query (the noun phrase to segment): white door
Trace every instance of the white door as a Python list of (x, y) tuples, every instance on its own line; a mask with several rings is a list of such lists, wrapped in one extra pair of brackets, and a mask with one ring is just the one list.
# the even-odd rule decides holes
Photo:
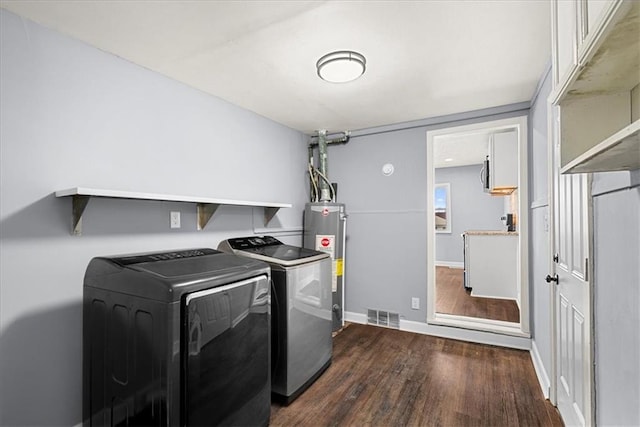
[(558, 167), (558, 148), (557, 143), (555, 148), (554, 185), (554, 244), (556, 253), (555, 264), (556, 281), (555, 285), (555, 381), (557, 406), (566, 425), (592, 425), (592, 418), (591, 307), (589, 267), (590, 223), (591, 210), (590, 205), (590, 180), (587, 174), (560, 175)]

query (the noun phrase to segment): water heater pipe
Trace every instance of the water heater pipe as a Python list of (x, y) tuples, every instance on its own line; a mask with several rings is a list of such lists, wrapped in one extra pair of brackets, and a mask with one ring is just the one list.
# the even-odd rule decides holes
[[(327, 170), (327, 149), (326, 130), (319, 130), (318, 133), (319, 166), (319, 171), (321, 176), (328, 177)], [(320, 179), (320, 202), (330, 202), (332, 199), (329, 184), (325, 179)]]
[[(318, 130), (317, 142), (309, 142), (310, 165), (312, 161), (313, 148), (317, 145), (319, 152), (319, 166), (317, 173), (320, 177), (318, 185), (319, 189), (319, 201), (325, 202), (329, 202), (333, 201), (333, 189), (329, 180), (327, 170), (328, 157), (327, 146), (334, 143), (347, 143), (350, 138), (350, 132), (345, 131), (343, 137), (331, 139), (326, 139), (327, 131), (325, 130)], [(311, 177), (312, 181), (315, 178)]]
[[(338, 144), (343, 144), (349, 142), (351, 135), (350, 131), (345, 131), (343, 132), (344, 136), (338, 138), (326, 139), (326, 130), (325, 133), (325, 140), (327, 144), (327, 145)], [(312, 149), (320, 143), (317, 141), (311, 141), (308, 146)], [(319, 138), (317, 137), (311, 137), (314, 138)]]

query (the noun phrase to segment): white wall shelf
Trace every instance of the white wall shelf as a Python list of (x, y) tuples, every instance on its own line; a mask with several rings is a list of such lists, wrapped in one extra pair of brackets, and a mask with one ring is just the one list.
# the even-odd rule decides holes
[(587, 151), (569, 163), (561, 169), (561, 173), (578, 173), (612, 171), (640, 169), (640, 119), (636, 121)]
[(269, 223), (280, 208), (291, 208), (293, 204), (255, 201), (234, 200), (203, 197), (122, 191), (118, 190), (99, 189), (79, 187), (55, 191), (55, 197), (72, 197), (72, 234), (81, 236), (82, 230), (82, 216), (91, 197), (97, 197), (123, 199), (146, 200), (193, 203), (197, 203), (197, 226), (198, 230), (204, 229), (208, 222), (219, 207), (223, 205), (235, 206), (264, 207), (265, 225)]

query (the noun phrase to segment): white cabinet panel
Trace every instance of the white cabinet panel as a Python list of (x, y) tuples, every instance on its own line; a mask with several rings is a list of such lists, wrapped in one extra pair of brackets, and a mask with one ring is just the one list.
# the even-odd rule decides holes
[(553, 9), (556, 21), (553, 26), (554, 32), (552, 39), (555, 47), (555, 60), (556, 66), (554, 70), (555, 72), (554, 86), (566, 79), (577, 60), (577, 0), (553, 0)]
[(471, 234), (467, 233), (465, 239), (465, 262), (467, 286), (472, 288), (471, 295), (478, 297), (517, 299), (518, 245), (518, 237), (515, 233), (490, 235), (480, 234)]
[(606, 11), (614, 2), (611, 0), (586, 0), (586, 19), (582, 20), (586, 23), (583, 33), (583, 39), (587, 37), (591, 32), (592, 34), (593, 29), (597, 28), (597, 23), (603, 19), (603, 15)]
[(497, 191), (505, 189), (514, 189), (518, 187), (518, 139), (516, 131), (510, 131), (493, 134), (490, 144), (490, 152), (489, 156), (490, 162), (490, 187), (492, 191)]

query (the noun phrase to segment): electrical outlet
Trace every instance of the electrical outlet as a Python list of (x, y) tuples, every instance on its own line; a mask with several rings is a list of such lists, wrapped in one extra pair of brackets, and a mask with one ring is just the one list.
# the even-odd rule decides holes
[(170, 214), (170, 226), (172, 229), (175, 228), (181, 228), (180, 213), (179, 211), (172, 211)]
[(412, 297), (411, 302), (411, 308), (415, 310), (418, 310), (420, 307), (420, 299), (416, 297)]

